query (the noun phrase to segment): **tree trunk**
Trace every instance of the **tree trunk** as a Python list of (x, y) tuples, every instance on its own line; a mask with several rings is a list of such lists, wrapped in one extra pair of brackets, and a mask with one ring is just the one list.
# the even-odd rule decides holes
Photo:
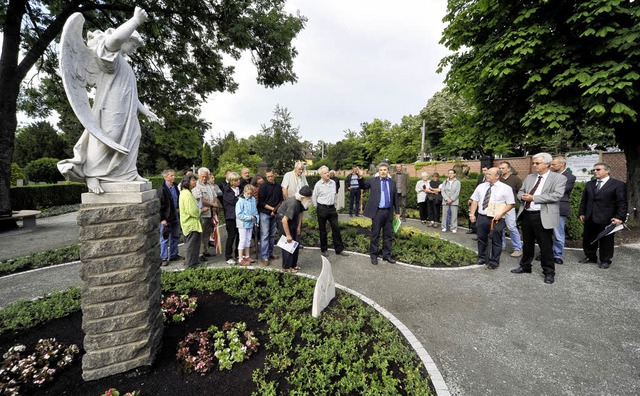
[(639, 220), (638, 211), (640, 207), (640, 142), (637, 137), (637, 132), (640, 127), (639, 123), (627, 122), (616, 126), (615, 133), (619, 146), (625, 153), (627, 172), (627, 190), (629, 219)]
[(11, 166), (17, 122), (16, 109), (20, 83), (24, 77), (18, 67), (18, 58), (20, 43), (20, 30), (22, 18), (26, 10), (26, 0), (10, 1), (6, 13), (3, 29), (3, 38), (2, 55), (0, 59), (0, 217), (11, 217), (10, 184)]

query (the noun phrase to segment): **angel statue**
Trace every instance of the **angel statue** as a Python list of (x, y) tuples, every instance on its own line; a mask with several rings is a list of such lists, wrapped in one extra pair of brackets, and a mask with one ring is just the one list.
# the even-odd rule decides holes
[[(74, 147), (74, 158), (59, 161), (58, 168), (67, 180), (85, 182), (90, 192), (103, 194), (102, 183), (136, 181), (147, 181), (138, 174), (136, 164), (141, 136), (141, 131), (137, 116), (139, 111), (151, 121), (162, 122), (159, 118), (139, 101), (134, 71), (124, 57), (145, 44), (136, 29), (149, 18), (145, 10), (136, 7), (133, 17), (115, 29), (110, 28), (103, 32), (99, 30), (88, 32), (86, 46), (82, 37), (84, 18), (81, 13), (75, 13), (67, 21), (62, 32), (60, 66), (64, 87), (72, 108), (85, 130)], [(93, 108), (89, 103), (87, 87), (96, 87)]]

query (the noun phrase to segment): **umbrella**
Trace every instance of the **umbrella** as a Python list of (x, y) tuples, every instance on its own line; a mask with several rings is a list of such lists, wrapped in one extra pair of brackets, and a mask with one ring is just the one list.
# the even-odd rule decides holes
[(254, 224), (253, 232), (254, 238), (254, 244), (256, 257), (259, 257), (260, 250), (258, 244), (259, 246), (259, 241), (260, 229), (258, 223)]
[(604, 230), (599, 233), (596, 238), (591, 244), (592, 244), (609, 235), (619, 231), (626, 227), (625, 226), (624, 223), (617, 225), (613, 222), (612, 222), (604, 228)]
[(486, 261), (488, 265), (490, 258), (491, 260), (492, 252), (493, 235), (495, 220), (495, 218), (492, 218), (490, 225), (490, 229), (487, 237), (486, 256)]
[(394, 218), (392, 221), (393, 232), (396, 233), (397, 233), (399, 229), (401, 224), (401, 220), (399, 218), (395, 217)]

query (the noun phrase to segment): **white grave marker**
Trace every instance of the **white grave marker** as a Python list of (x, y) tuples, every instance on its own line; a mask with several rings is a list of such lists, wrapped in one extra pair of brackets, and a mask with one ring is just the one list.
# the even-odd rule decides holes
[(335, 284), (330, 263), (328, 259), (322, 256), (323, 267), (319, 277), (318, 277), (315, 288), (312, 309), (312, 317), (318, 317), (321, 311), (328, 306), (330, 302), (335, 296)]

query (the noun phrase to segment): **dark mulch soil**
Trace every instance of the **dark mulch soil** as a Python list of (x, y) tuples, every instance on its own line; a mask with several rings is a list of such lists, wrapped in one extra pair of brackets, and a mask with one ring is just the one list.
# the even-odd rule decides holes
[[(248, 360), (233, 366), (232, 370), (219, 371), (217, 368), (203, 376), (193, 373), (184, 373), (175, 358), (178, 342), (182, 340), (187, 333), (200, 329), (205, 330), (211, 325), (216, 325), (219, 329), (227, 321), (247, 323), (247, 328), (255, 333), (262, 346), (268, 340), (262, 332), (266, 325), (257, 321), (259, 312), (244, 305), (233, 305), (229, 296), (221, 292), (201, 294), (192, 294), (198, 298), (198, 307), (194, 316), (178, 324), (173, 324), (165, 328), (162, 348), (150, 370), (137, 370), (97, 380), (87, 382), (83, 380), (80, 360), (54, 379), (52, 383), (33, 394), (61, 394), (89, 396), (103, 394), (108, 388), (116, 388), (122, 393), (140, 389), (142, 395), (250, 395), (256, 388), (251, 379), (252, 371), (263, 365), (266, 353), (263, 347)], [(54, 320), (45, 324), (18, 334), (0, 336), (0, 353), (4, 353), (10, 347), (18, 343), (25, 344), (29, 351), (40, 338), (54, 338), (58, 341), (67, 344), (83, 345), (83, 334), (81, 328), (82, 314), (78, 312), (63, 318)]]

